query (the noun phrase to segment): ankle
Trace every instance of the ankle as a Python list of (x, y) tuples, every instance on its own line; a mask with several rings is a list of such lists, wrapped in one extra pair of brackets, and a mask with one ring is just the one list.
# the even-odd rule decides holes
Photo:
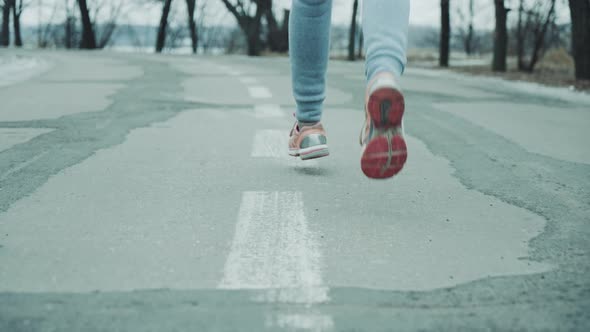
[(298, 121), (298, 125), (300, 129), (304, 127), (312, 127), (318, 124), (320, 122), (318, 121), (314, 122), (310, 122)]

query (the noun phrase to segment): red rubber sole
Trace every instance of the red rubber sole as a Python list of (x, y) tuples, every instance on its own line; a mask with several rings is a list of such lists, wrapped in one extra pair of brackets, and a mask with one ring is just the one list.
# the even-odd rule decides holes
[(401, 92), (395, 89), (387, 88), (382, 88), (372, 93), (368, 101), (367, 108), (374, 125), (377, 128), (385, 128), (402, 126), (401, 124), (405, 108), (405, 101)]
[(375, 129), (380, 133), (368, 142), (361, 158), (361, 168), (363, 172), (367, 177), (375, 179), (383, 179), (390, 178), (399, 173), (403, 168), (407, 160), (407, 148), (406, 143), (400, 132), (405, 106), (404, 98), (400, 91), (389, 88), (383, 88), (372, 93), (367, 104), (367, 108)]
[(383, 135), (375, 138), (368, 143), (361, 158), (361, 168), (363, 172), (367, 177), (375, 179), (384, 179), (392, 177), (400, 172), (403, 168), (407, 159), (407, 147), (405, 141), (402, 136), (398, 135), (393, 136), (387, 135)]

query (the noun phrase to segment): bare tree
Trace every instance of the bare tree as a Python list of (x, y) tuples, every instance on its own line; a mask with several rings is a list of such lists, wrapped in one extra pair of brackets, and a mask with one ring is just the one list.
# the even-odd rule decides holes
[(573, 54), (575, 62), (575, 73), (577, 79), (590, 79), (590, 0), (569, 0), (569, 4), (572, 24), (572, 36)]
[(8, 47), (10, 44), (10, 16), (13, 0), (3, 0), (2, 5), (2, 27), (0, 33), (0, 46), (4, 47)]
[(505, 5), (505, 0), (494, 0), (495, 10), (495, 22), (494, 43), (494, 47), (492, 67), (492, 71), (505, 72), (507, 69), (507, 65), (506, 61), (507, 55), (508, 35), (507, 26), (507, 16), (509, 9)]
[(216, 6), (211, 6), (211, 3), (207, 1), (201, 1), (198, 5), (197, 14), (197, 28), (199, 32), (199, 42), (204, 53), (209, 52), (212, 47), (217, 48), (225, 48), (227, 45), (226, 41), (229, 42), (228, 34), (224, 32), (224, 27), (221, 23), (228, 14), (227, 10), (224, 8), (220, 8)]
[(80, 44), (80, 48), (85, 49), (96, 49), (97, 47), (96, 38), (92, 21), (91, 21), (89, 12), (86, 0), (78, 0), (78, 5), (80, 12), (81, 16), (82, 28), (82, 39)]
[(474, 19), (475, 15), (474, 4), (474, 0), (469, 0), (468, 7), (468, 12), (466, 15), (460, 7), (457, 11), (457, 15), (461, 21), (461, 25), (459, 26), (457, 36), (460, 40), (463, 46), (464, 50), (467, 55), (471, 55), (475, 51), (476, 45), (476, 39), (474, 27)]
[(70, 3), (70, 0), (65, 0), (65, 9), (66, 15), (64, 23), (64, 38), (63, 38), (65, 49), (69, 49), (73, 48), (76, 43), (75, 41), (76, 29), (76, 23), (77, 19), (75, 15), (75, 10), (74, 6)]
[(290, 15), (290, 10), (284, 10), (283, 18), (283, 22), (279, 25), (274, 12), (272, 5), (272, 0), (271, 0), (269, 4), (264, 17), (266, 21), (267, 27), (267, 43), (269, 47), (272, 52), (279, 52), (283, 53), (288, 51), (288, 23)]
[(99, 17), (106, 17), (105, 21), (101, 24), (94, 24), (97, 43), (97, 47), (102, 49), (108, 45), (118, 26), (117, 21), (124, 7), (125, 1), (112, 1), (102, 0), (94, 3), (95, 5), (95, 9), (92, 17), (96, 18)]
[(248, 55), (252, 56), (256, 56), (260, 55), (261, 49), (261, 40), (260, 36), (261, 32), (261, 18), (267, 13), (268, 9), (272, 7), (272, 0), (221, 0), (236, 19), (240, 27), (246, 36), (248, 49)]
[(267, 26), (267, 43), (271, 51), (275, 52), (279, 52), (283, 51), (284, 47), (284, 41), (282, 37), (281, 30), (278, 23), (274, 13), (272, 4), (272, 0), (271, 0), (267, 6), (264, 16)]
[(15, 43), (15, 47), (22, 47), (23, 45), (21, 31), (20, 19), (23, 12), (28, 3), (25, 3), (24, 0), (12, 0), (13, 18), (13, 23)]
[(354, 61), (355, 59), (356, 36), (357, 22), (358, 0), (354, 0), (353, 5), (351, 22), (349, 34), (348, 57), (349, 62), (350, 61)]
[(450, 41), (451, 30), (450, 23), (450, 0), (441, 0), (441, 32), (440, 36), (439, 59), (439, 65), (442, 67), (449, 67)]
[[(39, 21), (37, 31), (37, 46), (40, 48), (45, 48), (50, 46), (52, 37), (55, 37), (55, 28), (54, 21), (56, 14), (58, 10), (58, 3), (53, 1), (53, 5), (49, 17), (44, 24), (41, 24), (41, 21)], [(39, 5), (39, 18), (42, 17), (40, 13), (42, 9)]]
[(519, 0), (518, 19), (517, 23), (516, 38), (516, 43), (517, 41), (516, 47), (518, 63), (518, 69), (522, 71), (525, 67), (524, 60), (525, 44), (524, 46), (525, 41), (524, 10), (524, 4), (525, 0)]
[(363, 56), (364, 38), (364, 34), (362, 28), (361, 29), (359, 37), (359, 42), (357, 58), (361, 59)]
[[(550, 28), (555, 28), (556, 12), (555, 8), (556, 4), (556, 0), (538, 0), (533, 3), (530, 8), (525, 10), (524, 0), (520, 0), (517, 28), (517, 46), (518, 66), (519, 70), (527, 72), (533, 72), (538, 61), (549, 45), (547, 45), (547, 38)], [(528, 61), (525, 57), (527, 48), (530, 49)]]
[(170, 12), (172, 0), (164, 0), (164, 4), (163, 4), (159, 27), (157, 36), (156, 45), (155, 49), (157, 53), (161, 53), (165, 45), (166, 32), (168, 25), (168, 19)]
[[(215, 33), (210, 30), (213, 30), (208, 28), (206, 32), (207, 18), (208, 14), (210, 14), (207, 5), (207, 1), (201, 1), (198, 6), (196, 23), (197, 25), (197, 31), (199, 31), (199, 35), (201, 47), (203, 51), (203, 53), (207, 53), (209, 47), (212, 43), (213, 36)], [(219, 27), (216, 28), (219, 29)]]
[(193, 54), (197, 54), (198, 44), (198, 40), (197, 27), (195, 19), (196, 0), (186, 0), (186, 2), (188, 13), (188, 26), (190, 34), (191, 40), (192, 50)]
[(283, 20), (281, 29), (280, 34), (281, 32), (281, 40), (282, 42), (280, 52), (287, 52), (289, 49), (289, 28), (290, 10), (288, 9), (284, 9)]

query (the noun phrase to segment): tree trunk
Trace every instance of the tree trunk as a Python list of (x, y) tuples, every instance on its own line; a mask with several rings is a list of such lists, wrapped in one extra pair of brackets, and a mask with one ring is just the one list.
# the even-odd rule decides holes
[(247, 33), (248, 53), (249, 56), (259, 56), (261, 51), (261, 41), (260, 37), (261, 27), (261, 20), (263, 15), (265, 15), (267, 7), (257, 3), (257, 9), (254, 18), (246, 18)]
[(22, 2), (18, 7), (16, 2), (17, 1), (13, 2), (13, 24), (14, 30), (15, 46), (18, 47), (22, 47), (23, 45), (21, 34), (20, 21), (21, 12), (22, 8)]
[(74, 43), (73, 41), (74, 31), (75, 18), (72, 16), (67, 16), (66, 19), (64, 26), (65, 29), (64, 34), (64, 44), (66, 49), (70, 49), (73, 47)]
[(265, 16), (267, 24), (268, 30), (267, 42), (269, 46), (271, 51), (275, 52), (279, 52), (282, 48), (281, 31), (279, 30), (279, 26), (274, 15), (272, 8), (272, 2), (269, 2), (268, 6), (265, 10)]
[(102, 49), (106, 47), (109, 43), (111, 39), (117, 28), (117, 24), (113, 21), (102, 25), (104, 26), (103, 27), (103, 32), (101, 37), (97, 45), (99, 49)]
[(575, 74), (577, 79), (590, 79), (590, 1), (586, 0), (569, 0), (570, 11), (572, 24), (572, 36), (573, 54), (575, 62)]
[(524, 6), (524, 0), (520, 0), (519, 3), (518, 17), (517, 30), (517, 55), (518, 71), (524, 71), (525, 67), (524, 60), (524, 53), (525, 33), (523, 24)]
[(507, 69), (507, 62), (506, 64), (508, 39), (507, 24), (507, 15), (509, 10), (505, 6), (504, 0), (494, 0), (496, 21), (494, 37), (494, 48), (493, 57), (492, 70), (498, 72), (505, 72)]
[(4, 3), (2, 15), (2, 29), (0, 33), (0, 46), (7, 47), (10, 45), (10, 23), (11, 3), (8, 1), (4, 1)]
[(80, 10), (82, 22), (82, 29), (83, 27), (82, 35), (82, 39), (81, 43), (80, 48), (85, 49), (96, 49), (96, 40), (94, 32), (93, 25), (90, 19), (89, 12), (86, 0), (78, 0), (78, 5)]
[(449, 62), (450, 46), (449, 48), (450, 40), (450, 35), (451, 31), (450, 22), (450, 0), (441, 0), (441, 26), (439, 63), (441, 67), (449, 67)]
[(465, 43), (465, 51), (467, 55), (471, 55), (473, 53), (474, 49), (474, 13), (474, 0), (470, 0), (469, 5), (469, 23), (468, 30)]
[(248, 56), (259, 56), (261, 51), (261, 42), (260, 37), (261, 21), (262, 13), (259, 14), (258, 11), (262, 11), (259, 9), (257, 9), (257, 13), (254, 19), (251, 20), (249, 24), (247, 36), (248, 48)]
[(364, 34), (362, 28), (361, 29), (359, 38), (359, 42), (357, 58), (360, 59), (363, 57), (364, 39)]
[(290, 10), (286, 9), (285, 8), (284, 13), (283, 20), (281, 30), (281, 47), (280, 52), (288, 52), (289, 48), (289, 28)]
[(172, 0), (165, 0), (163, 7), (157, 36), (156, 47), (155, 49), (157, 53), (161, 53), (165, 45), (167, 27), (168, 25), (168, 19), (171, 7)]
[(222, 0), (223, 3), (236, 19), (240, 27), (246, 36), (249, 56), (256, 56), (260, 55), (261, 47), (261, 41), (260, 37), (261, 23), (262, 16), (265, 15), (267, 8), (270, 8), (271, 0), (260, 0), (256, 1), (256, 12), (254, 17), (251, 17), (242, 11), (238, 10), (238, 6), (233, 4), (228, 0)]
[(196, 0), (186, 0), (187, 7), (188, 11), (188, 25), (190, 33), (191, 39), (192, 50), (193, 54), (197, 54), (198, 44), (198, 39), (197, 28), (195, 20), (195, 14)]
[(356, 42), (356, 36), (357, 18), (358, 4), (358, 0), (354, 0), (353, 5), (353, 9), (351, 22), (349, 34), (348, 58), (349, 61), (354, 61), (356, 56), (355, 52)]
[(260, 42), (259, 37), (257, 34), (251, 33), (247, 36), (247, 44), (248, 48), (247, 53), (248, 51), (248, 56), (259, 56), (260, 54)]
[(535, 37), (531, 58), (529, 63), (526, 69), (527, 72), (532, 73), (538, 61), (545, 49), (545, 43), (547, 32), (549, 28), (555, 21), (555, 16), (554, 18), (556, 0), (551, 0), (551, 6), (546, 18), (540, 30), (537, 30)]

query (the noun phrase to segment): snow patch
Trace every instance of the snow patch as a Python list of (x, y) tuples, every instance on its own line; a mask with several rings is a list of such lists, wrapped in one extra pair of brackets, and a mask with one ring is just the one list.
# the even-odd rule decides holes
[(519, 81), (511, 81), (500, 78), (494, 77), (473, 76), (462, 74), (440, 69), (434, 70), (419, 68), (408, 68), (405, 73), (423, 76), (441, 78), (447, 78), (459, 80), (465, 82), (474, 87), (480, 87), (484, 86), (485, 89), (499, 90), (499, 92), (506, 91), (516, 92), (560, 100), (573, 103), (578, 103), (586, 105), (590, 105), (590, 94), (576, 90), (572, 87), (568, 88), (564, 87), (553, 87), (531, 82)]
[(46, 61), (41, 59), (30, 57), (15, 55), (11, 56), (0, 56), (0, 87), (7, 86), (30, 79), (48, 70), (52, 66)]

